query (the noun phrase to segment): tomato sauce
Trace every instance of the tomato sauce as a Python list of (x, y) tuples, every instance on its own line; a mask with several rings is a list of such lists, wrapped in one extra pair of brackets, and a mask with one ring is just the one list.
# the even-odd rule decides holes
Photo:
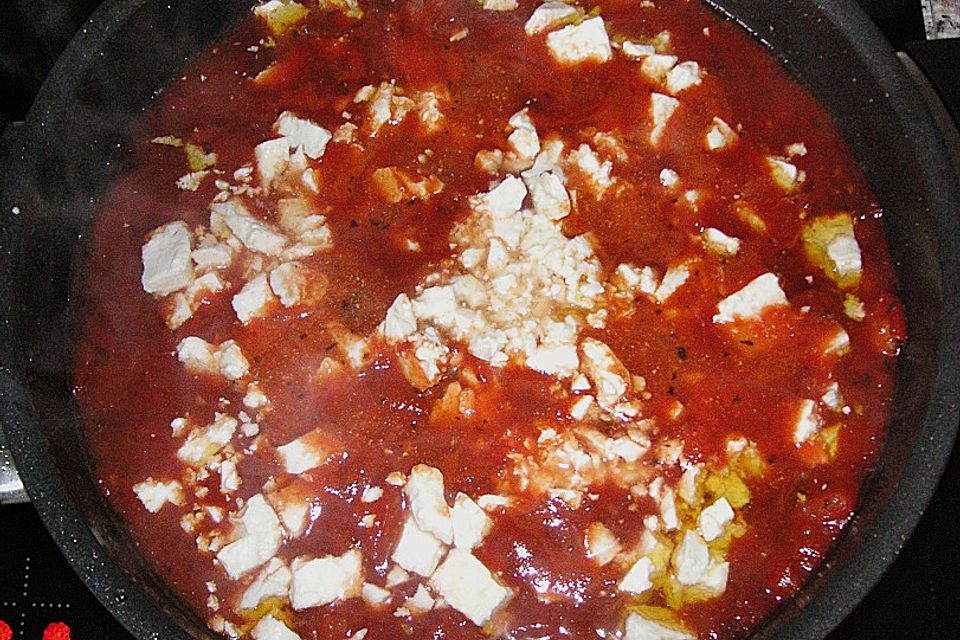
[[(191, 505), (146, 511), (130, 486), (146, 477), (182, 477), (170, 420), (186, 414), (199, 425), (242, 408), (243, 386), (219, 376), (191, 374), (177, 359), (177, 346), (186, 336), (238, 341), (272, 409), (258, 419), (262, 444), (239, 462), (240, 487), (235, 496), (221, 495), (217, 474), (196, 481), (208, 494), (187, 500), (233, 513), (268, 481), (287, 483), (274, 448), (319, 427), (336, 438), (341, 455), (301, 479), (311, 510), (306, 532), (283, 543), (282, 557), (339, 555), (349, 548), (362, 549), (365, 581), (383, 584), (408, 506), (401, 490), (383, 483), (388, 474), (425, 463), (442, 471), (448, 496), (505, 493), (515, 457), (532, 451), (544, 424), (560, 431), (575, 424), (555, 378), (512, 364), (499, 368), (465, 353), (462, 366), (480, 383), (476, 410), (451, 419), (430, 417), (447, 384), (417, 390), (404, 378), (395, 348), (378, 341), (367, 365), (329, 378), (318, 375), (326, 357), (343, 362), (331, 321), (362, 337), (373, 333), (399, 292), (410, 292), (451, 255), (450, 234), (470, 213), (470, 198), (501, 178), (477, 170), (475, 158), (483, 150), (508, 148), (506, 121), (526, 106), (542, 137), (549, 131), (575, 146), (599, 131), (616, 135), (628, 157), (613, 164), (618, 187), (596, 199), (571, 171), (566, 186), (578, 195), (561, 228), (569, 238), (586, 232), (606, 273), (623, 262), (663, 269), (689, 258), (689, 279), (662, 305), (638, 295), (615, 303), (603, 328), (584, 327), (583, 335), (605, 342), (630, 372), (646, 380), (641, 415), (656, 422), (655, 442), (682, 440), (684, 465), (723, 461), (730, 439), (747, 438), (763, 458), (763, 475), (747, 480), (751, 498), (737, 513), (745, 528), (728, 546), (729, 578), (721, 594), (676, 608), (682, 626), (700, 638), (740, 638), (791, 597), (818, 565), (856, 509), (858, 491), (879, 450), (893, 392), (892, 370), (904, 331), (878, 206), (829, 115), (748, 34), (696, 2), (660, 0), (653, 9), (631, 0), (599, 3), (610, 37), (650, 38), (668, 30), (672, 54), (706, 69), (701, 85), (684, 92), (659, 147), (651, 148), (646, 112), (653, 88), (627, 56), (565, 67), (554, 62), (541, 37), (525, 36), (522, 27), (536, 5), (524, 0), (513, 11), (487, 11), (471, 1), (363, 2), (363, 19), (315, 10), (281, 37), (252, 15), (201, 56), (146, 111), (132, 144), (131, 167), (103, 197), (86, 267), (75, 386), (102, 489), (157, 573), (205, 620), (217, 612), (245, 631), (255, 621), (230, 609), (246, 582), (230, 581), (198, 544), (180, 521)], [(210, 176), (193, 192), (174, 186), (186, 169), (181, 150), (149, 142), (157, 136), (173, 135), (215, 152), (223, 180), (250, 161), (280, 112), (288, 109), (330, 130), (366, 108), (351, 99), (360, 87), (385, 81), (403, 88), (447, 92), (442, 130), (426, 136), (413, 116), (352, 144), (331, 144), (313, 166), (319, 187), (309, 205), (327, 218), (334, 249), (303, 259), (323, 280), (324, 295), (308, 306), (281, 307), (243, 326), (230, 304), (246, 277), (239, 263), (222, 270), (228, 291), (207, 297), (191, 319), (173, 331), (165, 325), (161, 305), (141, 288), (141, 247), (150, 231), (173, 220), (206, 226), (217, 187)], [(491, 516), (494, 528), (473, 553), (513, 594), (494, 619), (494, 632), (513, 638), (586, 638), (621, 628), (628, 598), (616, 588), (624, 570), (615, 563), (599, 566), (584, 554), (584, 531), (602, 521), (626, 550), (640, 544), (644, 516), (657, 512), (654, 499), (611, 484), (594, 486), (578, 509), (558, 499), (516, 491), (514, 505)], [(413, 580), (394, 589), (390, 608), (377, 610), (358, 598), (292, 612), (286, 604), (275, 609), (302, 637), (347, 638), (365, 628), (371, 638), (476, 638), (487, 633), (448, 605), (408, 618), (392, 612), (419, 584)], [(801, 230), (814, 217), (850, 211), (863, 259), (856, 292), (865, 314), (857, 321), (843, 314), (846, 294), (805, 256)], [(790, 430), (798, 398), (819, 398), (829, 382), (838, 382), (846, 408), (835, 452), (821, 443), (795, 443)], [(790, 305), (766, 309), (761, 319), (720, 326), (712, 320), (719, 302), (765, 271), (776, 273)], [(371, 174), (388, 165), (437, 176), (445, 187), (432, 197), (389, 203), (371, 185)], [(787, 194), (771, 181), (763, 158), (799, 141), (809, 152), (793, 161), (807, 174), (801, 188)], [(715, 117), (739, 126), (737, 146), (720, 154), (706, 151), (701, 138)], [(711, 226), (742, 240), (737, 255), (720, 259), (690, 239)], [(849, 337), (849, 355), (824, 355), (824, 337), (841, 325)], [(668, 484), (679, 481), (681, 466), (650, 462)], [(761, 234), (736, 212), (748, 203), (767, 227)], [(681, 189), (665, 189), (658, 176), (668, 166), (682, 177)], [(380, 501), (361, 502), (365, 486), (384, 487)], [(259, 216), (271, 216), (268, 198), (250, 204)], [(645, 604), (662, 605), (663, 595), (647, 594)], [(370, 513), (377, 526), (357, 526)], [(210, 607), (212, 581), (219, 606)]]

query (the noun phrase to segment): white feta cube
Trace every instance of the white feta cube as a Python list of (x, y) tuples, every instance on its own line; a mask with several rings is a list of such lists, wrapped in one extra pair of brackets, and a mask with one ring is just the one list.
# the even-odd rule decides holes
[(733, 510), (729, 503), (725, 498), (721, 497), (712, 504), (702, 510), (698, 518), (698, 527), (703, 537), (706, 542), (711, 542), (723, 535), (727, 525), (732, 521), (735, 515)]
[(401, 535), (391, 559), (404, 569), (411, 571), (425, 577), (432, 576), (446, 548), (443, 543), (431, 534), (424, 531), (418, 527), (414, 518), (410, 516), (405, 520)]
[(734, 256), (739, 250), (741, 243), (738, 238), (732, 237), (715, 228), (710, 227), (703, 230), (701, 234), (701, 240), (708, 249), (721, 256)]
[(463, 614), (477, 626), (482, 626), (488, 622), (495, 610), (510, 597), (511, 592), (497, 582), (489, 569), (465, 549), (453, 548), (444, 562), (436, 571), (430, 581), (431, 586), (438, 592), (451, 607)]
[(269, 278), (269, 283), (272, 291), (277, 296), (284, 307), (291, 307), (303, 301), (307, 296), (310, 275), (308, 269), (302, 264), (298, 262), (287, 262), (278, 266), (271, 271)]
[(652, 128), (649, 138), (651, 144), (655, 147), (659, 145), (662, 139), (669, 121), (679, 105), (679, 101), (675, 98), (658, 93), (651, 93), (651, 104), (649, 114)]
[(800, 403), (796, 413), (793, 430), (793, 437), (794, 443), (799, 445), (813, 437), (819, 430), (822, 424), (822, 418), (820, 417), (816, 402), (809, 399), (804, 399)]
[(699, 584), (705, 577), (710, 560), (708, 547), (701, 536), (696, 531), (688, 530), (684, 532), (680, 543), (673, 552), (671, 559), (671, 563), (679, 583), (688, 586)]
[(240, 520), (242, 534), (240, 538), (224, 546), (215, 556), (232, 580), (236, 580), (273, 558), (279, 549), (282, 539), (282, 530), (278, 517), (261, 494), (256, 494), (246, 502)]
[(650, 589), (653, 585), (651, 577), (655, 571), (655, 567), (649, 557), (643, 556), (633, 564), (618, 586), (619, 590), (628, 593), (637, 594), (641, 594)]
[(262, 600), (271, 597), (286, 598), (289, 593), (292, 575), (290, 570), (282, 559), (274, 557), (268, 562), (246, 589), (240, 599), (239, 609), (248, 610), (256, 608)]
[(225, 202), (214, 202), (210, 207), (212, 214), (218, 216), (236, 237), (250, 250), (272, 256), (279, 254), (287, 243), (287, 238), (267, 222), (253, 216), (243, 203), (237, 197)]
[(278, 118), (275, 124), (278, 133), (285, 138), (290, 148), (300, 147), (309, 158), (318, 159), (324, 154), (327, 143), (331, 140), (332, 134), (326, 129), (309, 120), (301, 118), (286, 110)]
[(372, 583), (364, 583), (361, 589), (361, 598), (368, 604), (372, 606), (380, 606), (386, 603), (390, 596), (390, 591)]
[(404, 493), (408, 501), (410, 511), (419, 528), (423, 531), (431, 534), (441, 541), (448, 545), (453, 542), (453, 525), (451, 521), (451, 511), (445, 500), (444, 494), (443, 475), (438, 469), (422, 464), (418, 464), (412, 468), (404, 488)]
[(584, 544), (587, 558), (592, 560), (599, 566), (604, 566), (613, 560), (622, 548), (618, 538), (606, 526), (599, 522), (593, 522), (587, 528), (584, 538)]
[(700, 67), (698, 63), (693, 61), (686, 61), (675, 66), (666, 73), (666, 87), (668, 92), (672, 95), (676, 95), (694, 86), (700, 85), (702, 81), (702, 76)]
[(385, 337), (389, 342), (394, 343), (405, 339), (417, 330), (417, 321), (410, 298), (402, 292), (395, 299), (387, 311), (383, 326), (383, 332)]
[(453, 541), (455, 546), (463, 549), (470, 550), (480, 544), (491, 528), (493, 523), (487, 514), (468, 495), (458, 492), (451, 513), (453, 529)]
[(330, 555), (313, 559), (302, 557), (295, 559), (292, 564), (292, 579), (290, 593), (291, 608), (298, 611), (360, 596), (363, 583), (362, 555), (358, 549), (350, 549), (340, 556)]
[(133, 485), (133, 490), (144, 507), (151, 513), (155, 513), (168, 503), (183, 507), (185, 503), (185, 495), (181, 484), (177, 480), (165, 481), (159, 481), (149, 477), (143, 481)]
[(189, 372), (196, 374), (208, 374), (215, 373), (218, 369), (215, 358), (217, 348), (212, 344), (196, 336), (189, 336), (178, 342), (177, 351), (178, 359)]
[(295, 475), (301, 474), (320, 466), (326, 462), (334, 451), (330, 445), (330, 437), (318, 428), (284, 445), (277, 447), (278, 456), (287, 473)]
[(217, 370), (228, 380), (233, 381), (239, 380), (248, 374), (249, 370), (249, 363), (243, 354), (238, 344), (233, 340), (228, 340), (221, 343), (214, 354), (214, 359)]
[(186, 440), (177, 451), (177, 457), (184, 463), (197, 468), (201, 467), (231, 441), (239, 422), (229, 415), (217, 413), (213, 423), (201, 428), (192, 429)]
[[(268, 614), (260, 619), (250, 632), (251, 636), (254, 640), (302, 640), (300, 636), (271, 614)], [(277, 2), (280, 0), (271, 0), (271, 2)]]
[(627, 615), (624, 627), (624, 640), (697, 640), (696, 636), (679, 629), (644, 617), (638, 613), (632, 612)]
[(192, 237), (189, 227), (183, 222), (172, 222), (157, 228), (151, 232), (146, 243), (142, 246), (142, 261), (143, 267), (141, 283), (145, 292), (163, 296), (179, 290), (190, 284), (194, 278), (193, 262), (190, 256)]
[(545, 172), (524, 179), (532, 199), (534, 211), (539, 215), (551, 220), (559, 220), (569, 215), (571, 208), (569, 195), (560, 178), (553, 172)]
[(780, 286), (777, 275), (768, 272), (755, 278), (738, 291), (719, 302), (717, 306), (718, 313), (713, 316), (713, 322), (718, 324), (729, 323), (739, 320), (755, 320), (760, 318), (763, 311), (768, 308), (789, 305), (786, 296)]
[(266, 274), (260, 274), (245, 284), (241, 291), (234, 296), (231, 303), (239, 320), (245, 325), (255, 318), (265, 314), (270, 304), (275, 298), (268, 282)]
[(562, 64), (577, 64), (588, 61), (604, 63), (612, 58), (612, 50), (602, 17), (597, 16), (589, 19), (577, 25), (568, 25), (547, 35), (547, 46), (553, 58)]
[(576, 8), (563, 2), (549, 1), (538, 6), (531, 15), (525, 24), (524, 29), (527, 35), (531, 36), (551, 29), (574, 16), (577, 12)]

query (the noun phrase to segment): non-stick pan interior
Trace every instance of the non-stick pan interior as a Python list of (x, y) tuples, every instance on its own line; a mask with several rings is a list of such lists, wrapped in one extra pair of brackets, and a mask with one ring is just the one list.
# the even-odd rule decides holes
[[(15, 184), (5, 192), (0, 250), (4, 277), (0, 285), (0, 416), (36, 507), (74, 567), (105, 605), (138, 637), (173, 639), (208, 635), (201, 622), (182, 608), (150, 570), (104, 502), (91, 472), (81, 429), (70, 396), (73, 326), (71, 294), (83, 277), (83, 248), (97, 196), (122, 167), (132, 124), (157, 91), (252, 3), (248, 1), (138, 1), (107, 2), (68, 49), (47, 82), (14, 148), (5, 150), (4, 169)], [(882, 459), (864, 491), (858, 514), (838, 546), (806, 587), (757, 633), (757, 637), (821, 638), (851, 610), (890, 563), (932, 493), (951, 446), (957, 420), (955, 384), (960, 332), (952, 310), (957, 307), (957, 181), (940, 160), (945, 156), (923, 104), (888, 46), (853, 2), (739, 0), (719, 3), (718, 8), (755, 33), (820, 100), (837, 121), (879, 198), (908, 317), (910, 341), (901, 356), (895, 409)]]

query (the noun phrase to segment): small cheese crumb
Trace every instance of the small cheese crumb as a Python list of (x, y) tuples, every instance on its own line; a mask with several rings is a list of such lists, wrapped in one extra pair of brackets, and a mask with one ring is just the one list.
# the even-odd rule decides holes
[(316, 429), (284, 445), (277, 447), (277, 451), (287, 473), (297, 475), (315, 468), (325, 463), (333, 452), (331, 445), (331, 438), (320, 429)]
[(181, 484), (177, 481), (158, 481), (149, 477), (141, 482), (133, 485), (133, 490), (144, 507), (151, 513), (155, 513), (168, 503), (183, 507), (185, 503), (185, 495)]
[(701, 238), (705, 246), (711, 251), (721, 256), (729, 257), (734, 255), (739, 251), (741, 243), (738, 238), (732, 237), (715, 228), (710, 227), (703, 230), (701, 234)]
[(589, 525), (585, 534), (584, 541), (587, 558), (592, 559), (598, 566), (603, 566), (612, 561), (621, 550), (622, 547), (617, 537), (604, 525), (598, 522), (594, 522)]

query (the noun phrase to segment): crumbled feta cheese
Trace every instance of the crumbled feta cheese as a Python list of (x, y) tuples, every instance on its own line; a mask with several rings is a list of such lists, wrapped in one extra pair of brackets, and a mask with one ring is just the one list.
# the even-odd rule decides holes
[(705, 137), (705, 144), (708, 151), (719, 151), (727, 148), (731, 146), (737, 141), (738, 137), (735, 131), (723, 120), (717, 117), (714, 117), (710, 128)]
[(689, 586), (700, 583), (705, 576), (710, 561), (708, 548), (702, 537), (694, 531), (688, 530), (684, 532), (682, 540), (675, 550), (671, 558), (671, 563), (674, 569), (677, 580), (681, 584)]
[(181, 484), (177, 481), (159, 481), (149, 477), (143, 481), (133, 485), (133, 490), (144, 507), (151, 513), (156, 513), (167, 503), (182, 507), (185, 503), (185, 495)]
[(650, 589), (653, 585), (651, 577), (655, 571), (655, 567), (649, 557), (644, 556), (635, 562), (621, 581), (618, 586), (619, 590), (624, 592), (636, 594), (641, 594)]
[(233, 493), (237, 491), (241, 482), (237, 469), (236, 461), (229, 458), (224, 460), (220, 464), (220, 489), (223, 494)]
[(385, 585), (389, 589), (409, 581), (411, 578), (410, 574), (401, 567), (396, 565), (391, 568), (386, 577)]
[(719, 302), (717, 306), (718, 313), (713, 316), (713, 322), (718, 324), (734, 322), (740, 319), (759, 319), (763, 311), (769, 307), (789, 305), (786, 296), (779, 284), (777, 276), (772, 273), (765, 273), (755, 278), (738, 291)]
[(514, 176), (507, 176), (501, 183), (487, 193), (481, 194), (471, 199), (474, 209), (482, 211), (495, 218), (503, 218), (519, 211), (523, 201), (527, 194), (527, 190), (521, 179)]
[(284, 445), (277, 447), (278, 455), (287, 473), (297, 475), (315, 468), (325, 463), (333, 452), (331, 445), (331, 438), (320, 429), (316, 429)]
[(524, 29), (527, 34), (531, 36), (551, 29), (563, 23), (578, 13), (576, 8), (563, 2), (549, 1), (538, 6), (531, 15), (525, 24)]
[(587, 558), (592, 560), (600, 566), (604, 566), (613, 560), (622, 548), (618, 538), (602, 523), (594, 522), (589, 525), (584, 536), (584, 544)]
[(576, 344), (567, 344), (563, 345), (550, 345), (537, 347), (526, 359), (526, 366), (541, 373), (558, 376), (564, 378), (572, 376), (577, 370), (579, 363)]
[(674, 67), (678, 61), (677, 56), (662, 54), (652, 54), (643, 59), (641, 65), (641, 73), (650, 80), (656, 84), (660, 84), (664, 82), (668, 74)]
[(217, 371), (215, 359), (216, 347), (203, 339), (193, 336), (189, 336), (180, 341), (177, 347), (178, 360), (184, 365), (187, 370), (193, 373), (213, 373)]
[(653, 293), (653, 296), (658, 303), (661, 304), (674, 294), (689, 278), (690, 272), (686, 264), (681, 264), (672, 266), (667, 269), (662, 280)]
[(309, 281), (309, 271), (301, 264), (297, 262), (288, 262), (280, 265), (272, 270), (269, 277), (269, 283), (273, 292), (285, 307), (290, 307), (302, 302), (306, 298)]
[(568, 411), (570, 416), (576, 420), (583, 420), (592, 405), (594, 400), (593, 396), (588, 395), (584, 395), (578, 397), (573, 403)]
[(383, 327), (383, 334), (389, 342), (396, 342), (405, 339), (417, 330), (417, 322), (412, 303), (406, 294), (400, 293), (388, 309), (386, 315)]
[(578, 148), (570, 152), (567, 157), (567, 163), (577, 168), (583, 175), (594, 194), (596, 198), (602, 197), (606, 190), (615, 183), (611, 176), (612, 164), (608, 159), (601, 163), (595, 151), (588, 144), (581, 144)]
[(793, 439), (795, 444), (800, 444), (808, 440), (816, 434), (822, 424), (822, 420), (817, 409), (817, 403), (809, 399), (804, 399), (800, 403), (794, 424), (793, 433)]
[(360, 596), (363, 582), (362, 556), (358, 549), (350, 549), (340, 556), (329, 555), (314, 559), (299, 557), (292, 562), (292, 579), (290, 593), (291, 608), (298, 611)]
[(225, 414), (216, 413), (214, 422), (204, 427), (192, 429), (186, 440), (177, 451), (177, 457), (184, 463), (197, 468), (204, 466), (208, 460), (230, 442), (239, 422), (234, 418)]
[(528, 108), (524, 108), (509, 118), (508, 124), (514, 129), (508, 138), (508, 143), (516, 154), (521, 158), (528, 159), (532, 162), (535, 157), (540, 151), (540, 143), (537, 131), (530, 117)]
[(210, 207), (212, 216), (218, 216), (229, 229), (249, 250), (272, 256), (279, 254), (287, 242), (287, 238), (268, 223), (253, 216), (239, 199), (234, 198), (225, 202), (213, 202)]
[(481, 627), (489, 621), (494, 611), (510, 597), (510, 591), (497, 582), (488, 568), (466, 550), (455, 548), (450, 551), (444, 563), (436, 570), (429, 582), (451, 607), (463, 614), (475, 624)]
[(426, 577), (433, 575), (445, 549), (443, 543), (431, 534), (426, 532), (419, 528), (415, 519), (411, 515), (405, 521), (398, 543), (391, 556), (392, 560), (405, 569)]
[(265, 407), (270, 403), (268, 398), (261, 389), (258, 383), (254, 381), (249, 383), (246, 388), (246, 392), (242, 402), (244, 406), (251, 409), (257, 409)]
[(518, 4), (517, 0), (482, 0), (482, 5), (483, 9), (493, 11), (511, 11), (517, 8)]
[(430, 610), (434, 607), (435, 603), (429, 592), (423, 584), (419, 584), (413, 596), (406, 598), (402, 607), (411, 613), (422, 613)]
[(271, 559), (279, 549), (282, 537), (281, 526), (276, 514), (261, 494), (256, 494), (247, 501), (240, 517), (240, 525), (243, 532), (240, 538), (223, 547), (215, 556), (232, 580), (236, 580)]
[(652, 127), (649, 138), (650, 141), (653, 146), (658, 146), (664, 135), (668, 122), (679, 105), (679, 101), (675, 98), (657, 93), (651, 93), (650, 122)]
[(581, 370), (591, 381), (596, 392), (596, 398), (599, 405), (604, 408), (610, 408), (618, 402), (626, 392), (629, 373), (610, 348), (604, 343), (592, 338), (587, 338), (581, 342), (580, 349), (582, 358), (581, 363)]
[(666, 530), (671, 531), (679, 528), (679, 521), (676, 509), (676, 503), (674, 489), (667, 487), (662, 490), (662, 494), (660, 498), (660, 513)]
[(183, 288), (190, 284), (195, 279), (191, 253), (192, 234), (185, 222), (170, 222), (152, 231), (142, 249), (142, 261), (143, 267), (141, 283), (145, 292), (163, 296)]
[(679, 174), (675, 171), (669, 168), (665, 168), (660, 171), (659, 178), (660, 184), (667, 189), (675, 188), (679, 183), (680, 179)]
[(261, 274), (245, 284), (241, 291), (234, 296), (231, 303), (239, 320), (245, 325), (255, 318), (263, 315), (268, 307), (270, 302), (275, 299), (265, 274)]
[(262, 600), (271, 597), (285, 598), (289, 595), (292, 573), (283, 560), (275, 557), (262, 569), (244, 592), (239, 603), (239, 609), (248, 610), (256, 608)]
[(210, 170), (202, 170), (189, 173), (179, 177), (176, 182), (178, 189), (185, 191), (197, 191), (201, 185), (203, 180), (210, 174)]
[(837, 382), (832, 382), (827, 388), (821, 397), (821, 401), (829, 408), (835, 411), (839, 411), (843, 408), (844, 401)]
[(741, 242), (738, 238), (732, 237), (715, 228), (710, 227), (703, 230), (701, 234), (701, 238), (704, 244), (708, 249), (721, 256), (734, 256), (739, 250)]
[[(274, 617), (272, 613), (268, 613), (267, 615), (260, 619), (250, 632), (251, 636), (254, 640), (302, 640), (300, 636), (291, 630), (281, 621)], [(279, 0), (271, 0), (272, 3)]]
[(702, 81), (702, 76), (699, 64), (693, 61), (687, 61), (674, 66), (666, 75), (666, 87), (668, 92), (672, 95), (676, 95), (694, 86), (700, 85)]
[(367, 486), (364, 490), (361, 496), (361, 502), (369, 504), (378, 501), (383, 495), (383, 488), (376, 486)]
[(789, 193), (797, 189), (806, 179), (805, 171), (799, 170), (797, 166), (783, 158), (775, 156), (768, 156), (766, 159), (772, 178), (777, 185), (785, 191)]
[(547, 34), (547, 46), (554, 59), (563, 64), (576, 64), (588, 61), (601, 62), (608, 62), (612, 56), (612, 50), (602, 17), (598, 16), (576, 25), (569, 25)]
[(656, 50), (653, 45), (634, 42), (629, 40), (626, 40), (622, 42), (620, 47), (623, 54), (627, 57), (636, 60), (651, 56), (655, 54)]
[(469, 550), (480, 544), (492, 526), (492, 522), (485, 512), (470, 497), (463, 493), (458, 493), (455, 500), (451, 515), (453, 530), (453, 541), (455, 546), (464, 549)]
[(301, 118), (286, 110), (278, 118), (275, 124), (278, 133), (285, 138), (290, 148), (300, 147), (309, 158), (318, 159), (324, 154), (326, 146), (332, 137), (331, 133), (326, 129), (309, 120)]
[(710, 542), (722, 536), (726, 527), (733, 519), (735, 515), (729, 503), (725, 498), (721, 497), (712, 504), (701, 511), (698, 520), (698, 526), (701, 534), (706, 542)]
[(451, 513), (444, 496), (443, 475), (438, 469), (422, 464), (418, 464), (412, 468), (404, 488), (404, 493), (408, 501), (410, 511), (419, 528), (423, 531), (431, 534), (441, 541), (448, 545), (453, 542), (453, 525), (451, 521)]
[(624, 628), (624, 640), (696, 640), (696, 636), (674, 627), (643, 617), (640, 613), (632, 612), (627, 615)]
[(214, 360), (217, 368), (224, 377), (229, 380), (234, 381), (241, 379), (249, 372), (249, 363), (246, 359), (237, 343), (233, 340), (228, 340), (220, 344), (214, 355)]
[(372, 606), (379, 606), (385, 604), (390, 597), (390, 593), (388, 590), (371, 583), (364, 583), (361, 589), (361, 597), (366, 603)]
[(488, 512), (492, 512), (504, 508), (510, 507), (513, 501), (509, 497), (492, 494), (485, 494), (478, 497), (477, 504), (483, 509)]
[(551, 220), (559, 220), (569, 215), (571, 208), (569, 195), (560, 178), (554, 172), (545, 172), (524, 179), (533, 202), (533, 207), (537, 214)]

